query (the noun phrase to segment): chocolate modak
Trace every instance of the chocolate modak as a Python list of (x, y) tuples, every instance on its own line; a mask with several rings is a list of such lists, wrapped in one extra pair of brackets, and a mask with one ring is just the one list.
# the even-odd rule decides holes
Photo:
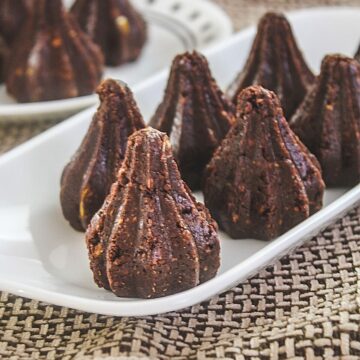
[(277, 237), (302, 221), (322, 207), (322, 200), (324, 188), (320, 167), (317, 161), (291, 130), (285, 118), (278, 98), (274, 93), (259, 86), (253, 86), (245, 89), (239, 94), (237, 109), (237, 121), (216, 151), (205, 172), (204, 193), (205, 203), (218, 224), (233, 238), (253, 238), (267, 240)]
[(27, 0), (0, 0), (0, 33), (3, 38), (8, 46), (11, 46), (18, 35), (21, 28), (27, 17), (30, 15), (31, 1)]
[(170, 143), (166, 135), (150, 127), (138, 131), (130, 136), (125, 157), (115, 182), (101, 209), (93, 218), (86, 233), (86, 237), (91, 267), (97, 285), (112, 291), (116, 296), (143, 298), (154, 298), (176, 293), (193, 287), (214, 277), (219, 267), (219, 241), (217, 233), (217, 226), (204, 205), (197, 202), (181, 177), (173, 157)]
[(196, 52), (188, 53), (176, 56), (173, 62), (170, 75), (163, 99), (150, 122), (151, 126), (166, 133), (169, 137), (182, 177), (192, 189), (200, 188), (203, 171), (213, 153), (227, 133), (234, 120), (234, 107), (225, 97), (212, 77), (207, 61), (204, 56)]
[(274, 91), (278, 95), (287, 120), (293, 114), (302, 101), (314, 79), (314, 75), (308, 67), (301, 52), (298, 47), (290, 25), (284, 15), (276, 13), (270, 12), (264, 15), (259, 21), (257, 33), (245, 66), (231, 85), (228, 90), (228, 95), (235, 103), (241, 90), (251, 85), (260, 85), (267, 89)]
[(89, 94), (93, 92), (101, 79), (103, 68), (103, 57), (100, 49), (79, 27), (75, 20), (64, 8), (61, 0), (33, 0), (33, 9), (32, 14), (27, 20), (15, 42), (9, 58), (8, 75), (6, 80), (7, 92), (20, 102), (31, 102), (70, 98)]
[(97, 90), (101, 103), (79, 148), (70, 162), (64, 169), (61, 180), (61, 192), (60, 196), (63, 213), (65, 217), (76, 230), (85, 231), (93, 215), (101, 206), (110, 189), (111, 184), (115, 181), (117, 172), (124, 158), (128, 136), (137, 130), (146, 127), (130, 90), (125, 84), (110, 79), (102, 82)]
[(354, 59), (335, 54), (326, 56), (322, 61), (321, 72), (314, 87), (306, 97), (303, 103), (290, 122), (292, 128), (302, 141), (317, 158), (321, 165), (326, 186), (352, 186), (360, 182), (360, 63)]
[(147, 28), (146, 23), (140, 13), (134, 9), (129, 0), (76, 0), (71, 10), (82, 28), (101, 48), (105, 56), (105, 61), (107, 65), (114, 66), (133, 61), (137, 59), (141, 53), (147, 38)]

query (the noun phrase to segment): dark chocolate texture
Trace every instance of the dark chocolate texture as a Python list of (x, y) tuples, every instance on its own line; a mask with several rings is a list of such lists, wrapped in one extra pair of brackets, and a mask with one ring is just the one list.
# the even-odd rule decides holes
[(110, 189), (111, 184), (115, 181), (117, 172), (124, 158), (128, 136), (137, 130), (146, 127), (130, 90), (125, 84), (111, 80), (104, 80), (98, 88), (101, 103), (79, 148), (74, 156), (63, 172), (61, 182), (61, 203), (64, 215), (73, 228), (81, 231), (85, 230), (95, 212), (100, 208)]
[(181, 179), (176, 163), (173, 158), (171, 146), (166, 134), (151, 128), (147, 128), (134, 133), (129, 139), (125, 159), (119, 172), (117, 180), (112, 186), (103, 206), (94, 217), (87, 231), (86, 236), (91, 266), (97, 286), (113, 291), (115, 295), (124, 297), (151, 298), (173, 294), (193, 287), (214, 277), (219, 267), (219, 243), (216, 224), (205, 207), (195, 200), (186, 184)]
[(12, 46), (22, 27), (26, 19), (30, 14), (30, 10), (32, 6), (32, 0), (0, 0), (0, 34), (3, 38), (8, 46)]
[(335, 54), (326, 56), (322, 62), (321, 71), (315, 85), (305, 99), (303, 103), (290, 122), (291, 127), (304, 143), (317, 158), (321, 165), (326, 186), (353, 186), (359, 183), (360, 179), (360, 65), (358, 61), (344, 56)]
[(9, 58), (8, 74), (6, 80), (7, 92), (20, 102), (32, 102), (71, 98), (89, 94), (93, 92), (101, 79), (103, 68), (103, 58), (100, 48), (81, 30), (73, 17), (67, 13), (62, 4), (61, 0), (33, 0), (33, 8), (32, 15), (28, 17), (15, 42)]
[(233, 238), (253, 238), (267, 240), (277, 237), (302, 221), (321, 208), (324, 188), (320, 167), (316, 159), (305, 147), (291, 130), (283, 114), (279, 100), (275, 94), (259, 86), (253, 86), (243, 90), (239, 95), (237, 109), (237, 119), (235, 124), (229, 132), (207, 167), (205, 173), (204, 199), (206, 205), (221, 227)]
[(200, 189), (203, 171), (209, 160), (234, 121), (234, 107), (225, 97), (212, 77), (207, 61), (201, 54), (194, 52), (179, 55), (174, 59), (164, 98), (150, 122), (151, 126), (168, 134), (182, 177), (192, 189)]
[(290, 25), (285, 17), (281, 14), (271, 12), (264, 15), (260, 20), (258, 27), (257, 34), (250, 53), (244, 68), (239, 74), (228, 90), (228, 95), (235, 103), (241, 90), (251, 85), (260, 85), (267, 89), (274, 91), (278, 96), (284, 110), (285, 117), (289, 119), (299, 106), (307, 92), (309, 87), (314, 82), (314, 76), (305, 61), (301, 52), (298, 47)]
[(105, 56), (105, 61), (107, 65), (114, 66), (133, 61), (137, 59), (141, 53), (147, 38), (147, 26), (142, 16), (131, 4), (128, 0), (76, 0), (71, 10), (82, 28), (101, 48)]

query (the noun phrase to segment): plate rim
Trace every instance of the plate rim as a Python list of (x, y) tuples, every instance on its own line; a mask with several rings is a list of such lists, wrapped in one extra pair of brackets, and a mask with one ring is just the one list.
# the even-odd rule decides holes
[[(360, 200), (360, 183), (347, 192), (325, 208), (321, 210), (256, 252), (245, 260), (210, 280), (186, 291), (163, 297), (152, 299), (132, 299), (122, 298), (111, 300), (94, 299), (65, 294), (26, 284), (19, 284), (15, 281), (4, 279), (0, 274), (0, 287), (2, 291), (6, 291), (22, 297), (27, 297), (60, 306), (64, 306), (82, 311), (112, 316), (142, 316), (159, 315), (180, 310), (200, 303), (220, 293), (228, 290), (238, 283), (245, 280), (263, 268), (270, 265), (276, 260), (301, 245), (315, 234), (355, 206)], [(305, 235), (303, 229), (307, 230)], [(212, 290), (203, 291), (208, 288)], [(7, 257), (5, 254), (0, 257)]]

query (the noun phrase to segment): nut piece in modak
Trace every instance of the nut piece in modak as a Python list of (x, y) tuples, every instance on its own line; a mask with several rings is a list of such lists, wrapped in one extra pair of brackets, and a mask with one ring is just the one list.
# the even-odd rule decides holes
[(0, 33), (3, 38), (8, 46), (11, 46), (14, 42), (22, 26), (26, 19), (30, 15), (30, 11), (31, 3), (27, 0), (0, 0)]
[(278, 98), (274, 93), (259, 86), (253, 86), (243, 90), (239, 95), (237, 109), (237, 121), (215, 153), (205, 171), (204, 192), (205, 204), (219, 224), (232, 238), (252, 238), (266, 240), (272, 239), (282, 234), (321, 208), (324, 188), (320, 167), (317, 161), (291, 130), (285, 118)]
[(202, 174), (213, 153), (227, 133), (234, 120), (234, 106), (226, 98), (212, 77), (206, 58), (197, 52), (180, 54), (174, 59), (164, 98), (150, 122), (151, 126), (166, 133), (169, 137), (182, 177), (192, 189), (199, 189), (201, 185)]
[(219, 255), (220, 249), (216, 223), (211, 217), (205, 206), (197, 202), (181, 177), (173, 157), (170, 142), (165, 134), (149, 127), (133, 134), (129, 139), (125, 158), (119, 171), (117, 181), (112, 185), (111, 190), (99, 212), (94, 216), (86, 233), (91, 268), (98, 286), (112, 291), (115, 295), (124, 297), (147, 298), (159, 297), (176, 293), (193, 287), (215, 276), (220, 264)]
[(267, 89), (274, 91), (280, 99), (287, 120), (294, 113), (302, 101), (314, 79), (314, 75), (308, 67), (301, 52), (298, 47), (290, 25), (284, 15), (270, 12), (264, 15), (260, 20), (258, 27), (257, 34), (250, 53), (244, 68), (231, 85), (228, 90), (228, 95), (235, 103), (241, 90), (251, 85), (260, 85)]
[(87, 95), (93, 92), (101, 79), (103, 68), (103, 58), (100, 48), (81, 30), (73, 17), (67, 13), (62, 4), (61, 0), (33, 0), (33, 12), (22, 28), (16, 40), (9, 58), (8, 76), (6, 80), (7, 92), (20, 102), (30, 102), (63, 99)]
[(295, 114), (290, 123), (292, 128), (302, 141), (317, 158), (321, 164), (324, 180), (327, 186), (352, 186), (360, 182), (360, 63), (354, 59), (339, 55), (328, 55), (323, 60), (320, 73), (315, 85), (306, 97), (303, 103)]
[(143, 120), (130, 90), (125, 84), (110, 79), (102, 82), (97, 90), (101, 103), (79, 148), (70, 162), (64, 169), (61, 180), (61, 192), (60, 196), (63, 213), (65, 217), (76, 230), (85, 231), (92, 217), (101, 206), (110, 189), (111, 185), (116, 179), (117, 173), (125, 155), (128, 137), (134, 132), (145, 127)]
[(129, 0), (76, 0), (71, 10), (83, 30), (92, 38), (94, 42), (100, 46), (105, 56), (105, 61), (107, 65), (114, 66), (133, 61), (137, 59), (141, 53), (147, 38), (147, 25), (140, 13), (134, 9)]

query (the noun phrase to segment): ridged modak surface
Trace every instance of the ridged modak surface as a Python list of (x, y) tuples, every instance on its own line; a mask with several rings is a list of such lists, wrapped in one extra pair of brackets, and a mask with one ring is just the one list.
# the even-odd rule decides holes
[(301, 52), (298, 47), (290, 25), (285, 17), (281, 14), (271, 12), (264, 15), (260, 20), (258, 27), (257, 34), (250, 53), (244, 68), (239, 74), (228, 90), (228, 94), (235, 103), (241, 90), (251, 85), (260, 85), (267, 89), (274, 91), (279, 97), (287, 120), (293, 114), (302, 101), (307, 92), (309, 87), (314, 82), (314, 76), (305, 61)]
[(29, 102), (60, 99), (75, 97), (89, 94), (93, 92), (100, 81), (103, 69), (103, 58), (100, 48), (81, 30), (73, 17), (66, 12), (60, 0), (33, 0), (33, 8), (32, 15), (28, 18), (15, 43), (9, 62), (8, 75), (6, 83), (9, 94), (21, 102)]
[(128, 136), (134, 132), (145, 127), (143, 120), (130, 90), (125, 84), (110, 79), (102, 82), (97, 91), (99, 95), (101, 103), (91, 123), (87, 133), (75, 155), (63, 171), (61, 182), (61, 203), (64, 216), (76, 230), (85, 231), (92, 217), (101, 206), (110, 189), (111, 184), (116, 180), (117, 172), (124, 158), (127, 144)]
[(239, 96), (237, 108), (237, 121), (215, 153), (205, 172), (205, 180), (204, 193), (205, 203), (220, 226), (233, 238), (253, 238), (266, 240), (275, 238), (300, 222), (321, 208), (324, 187), (318, 162), (291, 130), (284, 116), (279, 100), (275, 94), (259, 86), (254, 86), (244, 89)]
[(117, 181), (112, 185), (110, 193), (101, 209), (94, 217), (87, 231), (86, 236), (91, 266), (97, 286), (110, 290), (118, 296), (127, 297), (152, 298), (176, 293), (193, 287), (214, 277), (219, 266), (219, 240), (217, 234), (217, 226), (204, 206), (195, 200), (186, 184), (182, 180), (172, 153), (170, 142), (165, 134), (151, 128), (147, 128), (134, 133), (129, 139), (126, 156), (118, 175)]
[(340, 55), (328, 55), (323, 60), (320, 74), (313, 89), (309, 93), (301, 106), (292, 119), (290, 124), (294, 131), (317, 158), (321, 165), (326, 186), (351, 186), (359, 183), (360, 179), (360, 64), (356, 60)]
[(26, 19), (30, 14), (30, 9), (32, 6), (31, 0), (0, 0), (0, 33), (3, 38), (8, 46), (11, 46), (18, 35), (21, 28)]
[(81, 27), (102, 49), (105, 56), (106, 65), (114, 66), (133, 61), (139, 57), (147, 38), (147, 26), (142, 16), (136, 11), (128, 0), (76, 0), (71, 10), (75, 16)]
[(203, 171), (213, 153), (227, 133), (234, 120), (234, 107), (225, 97), (212, 77), (205, 57), (196, 52), (179, 55), (174, 59), (164, 98), (150, 122), (151, 126), (168, 134), (176, 160), (179, 166), (182, 177), (192, 189), (200, 189)]

